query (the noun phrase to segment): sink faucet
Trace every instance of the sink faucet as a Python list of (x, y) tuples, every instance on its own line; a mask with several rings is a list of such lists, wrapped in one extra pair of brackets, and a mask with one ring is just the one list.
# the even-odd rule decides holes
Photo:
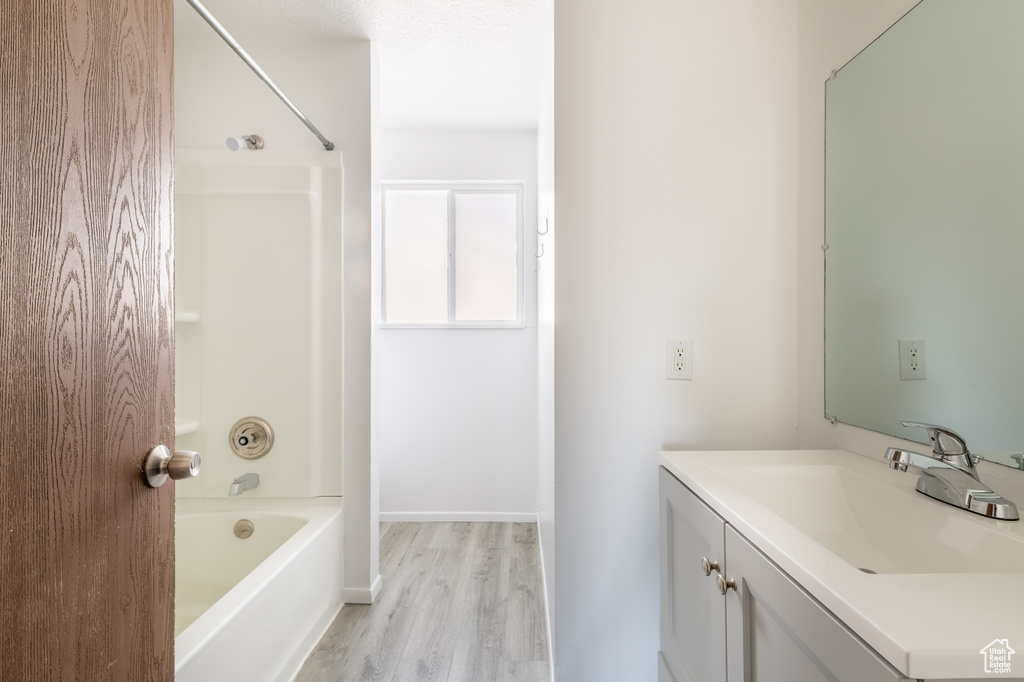
[(979, 458), (969, 452), (965, 440), (952, 430), (936, 425), (912, 422), (898, 421), (901, 426), (925, 428), (933, 445), (932, 455), (925, 455), (898, 448), (889, 448), (885, 455), (891, 469), (906, 472), (909, 468), (920, 474), (916, 488), (919, 492), (946, 503), (978, 514), (1004, 520), (1019, 520), (1019, 514), (1015, 504), (992, 491), (981, 482), (976, 467)]
[(228, 496), (237, 496), (246, 491), (258, 487), (260, 483), (260, 475), (257, 473), (247, 473), (233, 480), (229, 490)]

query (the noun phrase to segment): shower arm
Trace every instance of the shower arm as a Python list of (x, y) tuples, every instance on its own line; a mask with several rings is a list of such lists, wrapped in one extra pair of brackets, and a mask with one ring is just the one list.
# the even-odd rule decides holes
[(311, 122), (291, 101), (258, 64), (199, 0), (186, 0), (196, 11), (232, 49), (252, 70), (266, 84), (320, 141), (328, 152), (334, 149), (334, 144), (325, 138), (321, 133)]

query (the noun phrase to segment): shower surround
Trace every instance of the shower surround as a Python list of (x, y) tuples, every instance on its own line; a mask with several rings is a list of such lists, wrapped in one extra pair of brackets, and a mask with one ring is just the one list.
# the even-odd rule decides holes
[[(288, 680), (342, 604), (341, 421), (341, 314), (342, 166), (338, 152), (268, 149), (233, 153), (227, 149), (212, 150), (179, 149), (176, 153), (176, 447), (203, 453), (203, 473), (198, 479), (178, 485), (176, 669), (179, 681), (213, 679), (222, 665), (235, 665), (241, 656), (260, 662), (260, 678)], [(232, 450), (228, 434), (239, 419), (255, 416), (267, 420), (274, 432), (273, 447), (257, 459), (242, 458)], [(232, 481), (250, 472), (260, 475), (260, 485), (229, 498)], [(242, 519), (253, 522), (252, 536), (242, 539), (232, 534), (232, 524)]]

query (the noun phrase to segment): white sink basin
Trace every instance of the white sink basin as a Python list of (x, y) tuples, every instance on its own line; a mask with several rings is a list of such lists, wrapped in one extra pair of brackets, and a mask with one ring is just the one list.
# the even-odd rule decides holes
[(750, 465), (712, 465), (708, 468), (803, 533), (853, 566), (871, 573), (984, 573), (1019, 572), (1024, 565), (1024, 541), (997, 531), (996, 524), (1020, 522), (996, 522), (936, 501), (913, 490), (918, 474), (894, 472), (879, 464), (878, 478), (873, 478), (842, 466), (831, 464), (754, 464)]

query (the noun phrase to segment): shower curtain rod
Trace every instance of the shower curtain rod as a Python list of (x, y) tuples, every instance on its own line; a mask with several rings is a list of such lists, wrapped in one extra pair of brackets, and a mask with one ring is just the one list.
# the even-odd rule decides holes
[(334, 144), (325, 138), (321, 133), (310, 121), (291, 101), (258, 64), (209, 11), (199, 0), (186, 0), (196, 11), (233, 50), (252, 70), (258, 77), (266, 83), (269, 87), (318, 139), (328, 151), (334, 150)]

